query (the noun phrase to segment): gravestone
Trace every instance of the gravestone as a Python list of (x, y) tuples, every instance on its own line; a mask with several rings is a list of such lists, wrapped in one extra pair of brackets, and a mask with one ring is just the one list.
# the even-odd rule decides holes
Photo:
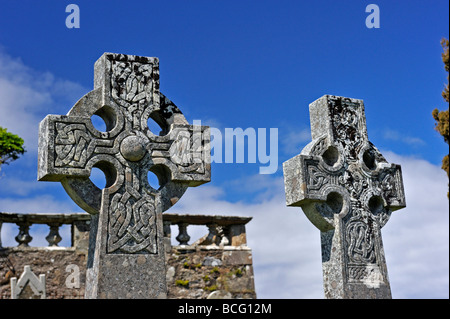
[(38, 278), (31, 270), (31, 267), (28, 265), (24, 266), (24, 271), (21, 275), (18, 281), (16, 277), (11, 278), (11, 299), (46, 299), (45, 274), (41, 274)]
[[(42, 181), (59, 181), (73, 200), (81, 207), (92, 215), (86, 278), (86, 298), (165, 298), (167, 293), (162, 213), (176, 203), (189, 186), (197, 186), (210, 181), (210, 136), (209, 127), (189, 124), (178, 107), (159, 91), (159, 59), (111, 53), (104, 53), (95, 64), (94, 89), (79, 100), (65, 116), (49, 115), (40, 123), (38, 179)], [(105, 172), (106, 186), (102, 191), (96, 187), (89, 178), (93, 166)], [(99, 115), (105, 122), (107, 131), (100, 131), (93, 127), (91, 119), (93, 115)], [(148, 180), (149, 171), (157, 176), (160, 184), (158, 189), (152, 187)], [(149, 129), (148, 121), (155, 121), (163, 130), (157, 135)]]
[(378, 150), (368, 139), (363, 100), (326, 95), (309, 105), (312, 140), (300, 154), (283, 163), (286, 199), (287, 206), (300, 206), (307, 217), (321, 231), (322, 261), (325, 298), (391, 298), (391, 294), (381, 234), (381, 228), (385, 225), (393, 211), (406, 206), (400, 165), (389, 164)]

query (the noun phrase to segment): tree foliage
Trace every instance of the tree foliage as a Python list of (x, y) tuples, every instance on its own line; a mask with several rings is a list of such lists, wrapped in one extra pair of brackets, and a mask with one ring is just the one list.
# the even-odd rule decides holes
[[(435, 130), (439, 132), (443, 137), (445, 142), (449, 145), (449, 109), (443, 111), (439, 111), (437, 108), (432, 111), (432, 116), (436, 121), (435, 126)], [(445, 70), (449, 73), (449, 40), (444, 38), (441, 40), (441, 44), (444, 50), (442, 54), (442, 62), (443, 60)], [(442, 92), (442, 96), (447, 103), (449, 102), (449, 77), (447, 74), (447, 83)], [(449, 175), (449, 155), (447, 154), (442, 161), (442, 169), (446, 171), (448, 177)], [(449, 196), (449, 193), (446, 195)]]
[(19, 158), (20, 155), (24, 154), (25, 150), (23, 146), (24, 140), (18, 136), (7, 131), (7, 129), (0, 127), (0, 169), (2, 164), (8, 164), (13, 161)]

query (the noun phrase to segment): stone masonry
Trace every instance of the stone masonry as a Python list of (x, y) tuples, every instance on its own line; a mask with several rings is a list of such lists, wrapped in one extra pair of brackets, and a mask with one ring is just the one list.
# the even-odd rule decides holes
[[(208, 224), (210, 232), (192, 244), (174, 245), (170, 243), (170, 231), (165, 231), (166, 269), (166, 277), (169, 299), (244, 298), (256, 298), (253, 270), (252, 251), (246, 245), (245, 224), (251, 218), (235, 217), (165, 214), (165, 226), (169, 223), (180, 226), (181, 221), (185, 221), (185, 216), (189, 216), (188, 220), (189, 224)], [(11, 299), (11, 293), (10, 278), (15, 277), (20, 277), (25, 265), (30, 265), (34, 274), (46, 274), (46, 299), (84, 299), (86, 279), (86, 270), (89, 228), (89, 215), (83, 213), (85, 220), (74, 222), (72, 229), (72, 247), (30, 247), (23, 245), (16, 247), (0, 247), (0, 299)], [(222, 225), (216, 228), (220, 230), (228, 229), (227, 236), (220, 232), (215, 232), (214, 221)], [(189, 237), (185, 231), (176, 237), (181, 238)], [(0, 213), (0, 221), (6, 213)], [(178, 227), (183, 231), (186, 227)]]

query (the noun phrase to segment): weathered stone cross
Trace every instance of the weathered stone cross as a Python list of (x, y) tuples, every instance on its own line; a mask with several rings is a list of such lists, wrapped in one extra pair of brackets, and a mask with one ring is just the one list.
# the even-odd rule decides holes
[(309, 105), (311, 123), (312, 141), (302, 150), (301, 154), (283, 163), (285, 184), (286, 202), (288, 206), (300, 206), (308, 218), (321, 232), (322, 258), (325, 298), (391, 298), (391, 294), (380, 229), (387, 223), (392, 211), (406, 207), (400, 166), (388, 163), (374, 145), (368, 141), (363, 101), (349, 98), (326, 95)]
[[(38, 180), (43, 181), (60, 181), (71, 198), (81, 207), (92, 215), (85, 298), (165, 298), (167, 293), (163, 236), (162, 212), (175, 204), (189, 186), (197, 186), (210, 180), (210, 135), (208, 127), (189, 124), (179, 109), (159, 91), (159, 59), (128, 55), (104, 53), (95, 64), (94, 89), (79, 100), (66, 115), (49, 115), (40, 123)], [(105, 172), (107, 186), (101, 190), (94, 185), (89, 178), (93, 166)], [(91, 118), (94, 114), (100, 116), (106, 122), (106, 132), (101, 132), (94, 128)], [(152, 172), (158, 177), (160, 184), (159, 190), (151, 187), (148, 181), (148, 172)], [(158, 123), (162, 130), (158, 137), (147, 127), (149, 118)]]

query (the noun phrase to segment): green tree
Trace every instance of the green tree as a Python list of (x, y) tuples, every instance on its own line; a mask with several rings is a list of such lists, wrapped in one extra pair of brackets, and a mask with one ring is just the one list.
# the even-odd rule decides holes
[(23, 146), (24, 140), (18, 136), (7, 131), (8, 130), (0, 126), (0, 171), (1, 169), (1, 165), (8, 164), (13, 161), (19, 158), (20, 155), (24, 154), (25, 150)]
[[(439, 132), (443, 137), (445, 142), (449, 145), (449, 110), (447, 106), (447, 110), (439, 111), (436, 107), (432, 112), (432, 116), (436, 121), (435, 126), (435, 130)], [(449, 73), (449, 40), (444, 38), (441, 40), (441, 44), (444, 50), (444, 51), (441, 55), (445, 70)], [(442, 96), (447, 103), (449, 103), (449, 77), (447, 74), (447, 83), (442, 92)], [(449, 156), (448, 154), (443, 157), (442, 163), (442, 169), (446, 171), (448, 177), (449, 175)], [(450, 193), (447, 193), (448, 198)]]

